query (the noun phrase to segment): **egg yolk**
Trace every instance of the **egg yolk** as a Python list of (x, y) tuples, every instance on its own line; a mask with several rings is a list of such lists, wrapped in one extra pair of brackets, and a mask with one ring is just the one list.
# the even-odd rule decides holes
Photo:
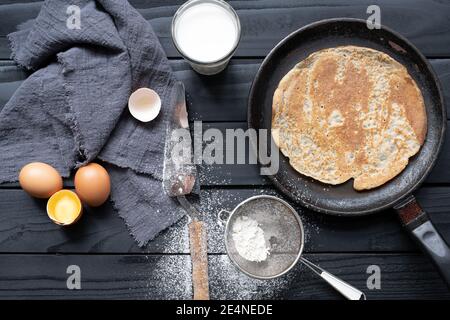
[(69, 223), (71, 222), (77, 217), (78, 213), (77, 206), (75, 202), (70, 198), (66, 196), (62, 197), (57, 203), (56, 202), (54, 215), (57, 221), (64, 223)]
[(49, 200), (48, 207), (48, 213), (51, 218), (57, 223), (65, 225), (70, 224), (76, 220), (81, 213), (81, 203), (77, 195), (71, 191), (65, 190), (61, 190), (53, 195)]

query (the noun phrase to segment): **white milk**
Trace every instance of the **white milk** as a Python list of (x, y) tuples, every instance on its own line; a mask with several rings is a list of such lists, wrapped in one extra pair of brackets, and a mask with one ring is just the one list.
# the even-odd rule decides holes
[(238, 36), (238, 29), (235, 18), (229, 11), (219, 5), (212, 3), (199, 3), (188, 8), (179, 16), (175, 25), (175, 30), (176, 42), (183, 53), (189, 58), (198, 62), (207, 63), (217, 61), (225, 57), (234, 50)]

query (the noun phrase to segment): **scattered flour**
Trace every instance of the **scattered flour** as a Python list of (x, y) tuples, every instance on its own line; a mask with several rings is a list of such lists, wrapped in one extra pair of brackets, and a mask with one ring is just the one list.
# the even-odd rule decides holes
[[(138, 259), (140, 263), (136, 269), (134, 277), (136, 282), (134, 290), (138, 290), (138, 288), (142, 288), (144, 294), (142, 298), (157, 300), (163, 299), (178, 300), (178, 299), (187, 300), (192, 299), (192, 268), (190, 256), (186, 255), (145, 255), (147, 256), (129, 257), (127, 259)], [(136, 263), (131, 265), (137, 265)]]
[(285, 299), (292, 295), (292, 289), (298, 287), (305, 273), (300, 272), (301, 264), (297, 265), (294, 270), (278, 278), (267, 280), (254, 279), (244, 274), (235, 267), (226, 254), (220, 255), (213, 255), (209, 257), (210, 280), (210, 291), (212, 299), (223, 300), (246, 300), (253, 299), (257, 300), (266, 299)]
[(236, 250), (246, 260), (258, 262), (265, 261), (269, 253), (269, 249), (266, 245), (263, 229), (259, 226), (257, 221), (246, 216), (239, 216), (233, 224), (232, 231), (233, 231), (232, 236)]
[[(265, 194), (283, 197), (276, 190), (270, 187), (238, 188), (239, 192), (232, 188), (203, 188), (197, 205), (202, 215), (202, 220), (208, 224), (208, 242), (210, 283), (211, 299), (278, 299), (290, 296), (293, 288), (308, 280), (301, 271), (301, 264), (297, 265), (292, 271), (278, 278), (269, 280), (260, 280), (251, 278), (239, 271), (233, 264), (225, 253), (224, 228), (218, 222), (217, 213), (222, 209), (232, 210), (237, 204), (251, 196)], [(138, 285), (142, 291), (137, 292), (137, 297), (152, 299), (192, 299), (192, 275), (191, 262), (189, 254), (189, 241), (187, 225), (190, 220), (185, 217), (173, 226), (169, 228), (143, 249), (144, 253), (150, 254), (137, 259), (149, 260), (135, 271), (135, 277), (140, 281)], [(317, 239), (326, 218), (322, 215), (306, 212), (300, 206), (294, 206), (301, 215), (305, 226), (306, 251), (316, 249), (312, 240)]]

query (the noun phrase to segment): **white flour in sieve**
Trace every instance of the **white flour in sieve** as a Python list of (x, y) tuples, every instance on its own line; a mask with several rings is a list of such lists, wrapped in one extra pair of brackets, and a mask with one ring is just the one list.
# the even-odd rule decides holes
[(240, 216), (234, 222), (232, 230), (233, 231), (232, 236), (235, 247), (240, 256), (247, 260), (257, 262), (265, 261), (270, 253), (265, 241), (263, 229), (259, 226), (257, 221), (246, 216)]

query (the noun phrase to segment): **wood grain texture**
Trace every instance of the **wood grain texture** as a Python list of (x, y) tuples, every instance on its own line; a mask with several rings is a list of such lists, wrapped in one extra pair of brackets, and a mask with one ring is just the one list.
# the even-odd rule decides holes
[[(248, 141), (245, 150), (245, 164), (226, 164), (226, 155), (223, 156), (223, 164), (202, 164), (199, 168), (199, 180), (202, 186), (221, 186), (225, 185), (232, 186), (253, 186), (270, 185), (271, 183), (269, 179), (261, 174), (259, 165), (255, 163), (250, 163)], [(450, 131), (447, 131), (443, 147), (435, 166), (425, 181), (425, 185), (450, 183), (450, 166), (446, 165), (450, 162)], [(210, 129), (218, 129), (224, 137), (224, 145), (226, 141), (226, 130), (235, 130), (240, 129), (245, 130), (248, 124), (240, 122), (234, 123), (218, 122), (220, 123), (203, 123), (202, 128), (204, 132)], [(18, 183), (6, 183), (0, 185), (0, 189), (5, 188), (19, 188)], [(67, 178), (64, 183), (65, 187), (73, 188), (73, 181)]]
[[(188, 255), (181, 256), (97, 255), (2, 255), (0, 261), (0, 299), (82, 299), (190, 299), (192, 290), (190, 260)], [(69, 265), (79, 266), (81, 270), (81, 290), (68, 290), (66, 283), (69, 276), (66, 272)]]
[[(199, 180), (202, 186), (254, 186), (271, 185), (270, 179), (261, 175), (260, 166), (254, 162), (250, 162), (249, 157), (250, 150), (247, 140), (245, 148), (245, 164), (226, 164), (226, 155), (223, 156), (223, 164), (218, 163), (210, 164), (203, 163), (199, 168)], [(445, 184), (450, 183), (450, 166), (447, 165), (450, 161), (450, 130), (447, 130), (443, 147), (436, 163), (430, 174), (425, 181), (425, 185)], [(224, 138), (223, 143), (225, 144), (227, 140), (226, 135), (226, 130), (246, 130), (247, 124), (243, 122), (218, 122), (216, 123), (203, 123), (202, 128), (203, 132), (212, 129), (218, 130)], [(0, 185), (0, 189), (5, 188), (19, 188), (18, 183), (6, 183)], [(65, 187), (73, 188), (73, 181), (67, 178), (64, 183)], [(238, 145), (235, 142), (235, 151)], [(232, 139), (228, 137), (228, 142)]]
[[(204, 130), (216, 128), (224, 132), (228, 128), (238, 128), (245, 129), (247, 113), (247, 99), (252, 80), (260, 64), (260, 60), (234, 60), (225, 72), (213, 77), (205, 77), (197, 74), (183, 61), (170, 61), (178, 79), (184, 82), (186, 86), (191, 121), (198, 120), (215, 123), (204, 123)], [(204, 185), (221, 185), (225, 184), (238, 185), (254, 185), (269, 184), (269, 180), (259, 175), (259, 167), (255, 165), (215, 165), (202, 168), (201, 180)], [(10, 62), (4, 62), (0, 67), (0, 109), (6, 103), (25, 77), (26, 73), (16, 67)], [(447, 137), (443, 150), (435, 168), (427, 179), (427, 183), (450, 183), (450, 167), (446, 165), (450, 160), (450, 141)], [(431, 62), (440, 79), (447, 103), (448, 115), (450, 115), (450, 59), (432, 60)], [(67, 185), (72, 186), (70, 180)], [(10, 184), (10, 186), (17, 186), (17, 184)]]
[[(189, 256), (144, 255), (15, 255), (3, 254), (0, 260), (0, 298), (5, 299), (169, 299), (190, 299), (192, 295), (191, 265)], [(369, 299), (450, 299), (450, 293), (430, 263), (423, 256), (412, 254), (308, 254), (304, 256), (323, 268), (364, 291)], [(231, 263), (227, 255), (209, 255), (211, 287), (211, 299), (343, 299), (340, 295), (314, 274), (300, 264), (284, 276), (273, 280), (258, 280), (250, 278), (239, 272)], [(81, 290), (68, 290), (66, 284), (68, 276), (66, 272), (68, 265), (78, 265), (81, 270)], [(368, 290), (366, 284), (368, 276), (366, 268), (371, 265), (378, 265), (381, 271), (381, 290)]]
[[(50, 222), (45, 212), (45, 201), (30, 198), (14, 184), (0, 186), (0, 298), (61, 299), (97, 298), (126, 299), (188, 299), (192, 297), (191, 265), (186, 217), (161, 234), (145, 248), (137, 248), (123, 222), (108, 203), (98, 209), (89, 209), (78, 224), (70, 228), (61, 228)], [(204, 129), (245, 128), (248, 90), (262, 59), (275, 44), (289, 33), (312, 21), (339, 16), (367, 18), (366, 9), (374, 1), (338, 0), (333, 2), (310, 0), (288, 0), (230, 1), (240, 15), (242, 26), (242, 40), (231, 64), (222, 74), (206, 78), (193, 72), (174, 49), (170, 35), (170, 21), (175, 11), (184, 0), (129, 0), (152, 25), (169, 57), (177, 78), (185, 82), (190, 106), (190, 120), (205, 120)], [(366, 292), (369, 299), (450, 299), (450, 294), (428, 259), (420, 253), (401, 227), (398, 219), (392, 211), (361, 218), (340, 218), (326, 216), (296, 207), (304, 222), (306, 232), (305, 257)], [(216, 214), (221, 208), (230, 209), (249, 196), (265, 193), (282, 196), (270, 186), (268, 180), (260, 177), (258, 165), (218, 165), (201, 167), (201, 180), (205, 188), (202, 192), (199, 205), (208, 228), (209, 268), (211, 299), (341, 299), (340, 295), (300, 264), (282, 278), (266, 281), (251, 279), (236, 270), (224, 253), (223, 228), (217, 224)], [(382, 23), (398, 31), (414, 43), (430, 60), (441, 81), (450, 112), (450, 3), (445, 0), (384, 0), (376, 2), (382, 9)], [(43, 2), (31, 0), (0, 0), (0, 110), (28, 74), (8, 61), (10, 54), (6, 35), (16, 29), (17, 25), (37, 15)], [(417, 192), (418, 199), (444, 238), (450, 243), (450, 143), (446, 143), (440, 158), (426, 185)], [(379, 265), (382, 273), (381, 290), (366, 290), (367, 270), (368, 265)], [(81, 266), (82, 290), (68, 290), (66, 268), (72, 264)], [(64, 185), (74, 187), (69, 178)]]
[[(339, 0), (331, 2), (311, 0), (298, 1), (294, 0), (265, 0), (261, 1), (229, 1), (240, 17), (242, 29), (241, 41), (235, 56), (246, 57), (265, 56), (272, 47), (291, 32), (309, 23), (323, 19), (339, 17), (349, 17), (366, 19), (370, 15), (366, 13), (368, 6), (375, 3), (370, 0)], [(413, 0), (399, 0), (394, 2), (390, 0), (375, 1), (381, 10), (381, 23), (397, 31), (405, 36), (425, 54), (430, 57), (450, 57), (450, 27), (448, 20), (450, 5), (447, 1)], [(129, 2), (134, 5), (143, 16), (150, 22), (166, 52), (169, 57), (179, 57), (178, 53), (173, 46), (170, 34), (170, 26), (173, 15), (183, 1), (154, 1), (133, 0)], [(9, 59), (10, 51), (5, 36), (16, 29), (16, 26), (29, 19), (36, 17), (41, 6), (41, 2), (22, 1), (16, 4), (6, 0), (6, 4), (0, 5), (0, 59)]]
[[(166, 254), (189, 253), (189, 242), (186, 217), (164, 232), (144, 248), (138, 248), (126, 228), (124, 223), (109, 203), (97, 209), (87, 209), (82, 219), (75, 225), (69, 228), (62, 228), (52, 223), (46, 215), (45, 201), (33, 199), (20, 190), (1, 190), (0, 195), (0, 253), (101, 253), (114, 254), (137, 253), (162, 253)], [(396, 214), (391, 210), (365, 217), (343, 218), (328, 216), (306, 210), (298, 206), (294, 206), (304, 222), (306, 239), (305, 252), (417, 252), (417, 249), (401, 226)], [(218, 224), (217, 215), (221, 209), (231, 210), (240, 202), (251, 196), (263, 194), (275, 195), (284, 198), (281, 194), (270, 188), (222, 188), (203, 189), (200, 198), (200, 202), (196, 204), (202, 213), (202, 219), (207, 224), (208, 242), (208, 252), (216, 254), (226, 252), (223, 240), (224, 228)], [(444, 238), (450, 243), (450, 187), (422, 188), (417, 194), (418, 201), (429, 214), (436, 227)]]
[[(247, 146), (246, 151), (246, 164), (231, 164), (233, 165), (221, 164), (203, 165), (200, 169), (200, 180), (203, 185), (210, 185), (218, 186), (226, 184), (231, 185), (270, 185), (270, 180), (266, 177), (260, 175), (260, 169), (258, 164), (250, 164), (248, 160), (250, 150)], [(425, 180), (425, 184), (441, 184), (450, 183), (450, 166), (447, 164), (450, 163), (450, 130), (447, 130), (443, 146), (436, 163), (430, 174)], [(227, 129), (240, 129), (245, 130), (247, 127), (247, 123), (237, 122), (230, 123), (220, 122), (218, 123), (203, 123), (203, 131), (213, 128), (218, 129), (222, 134), (225, 138)]]
[[(193, 71), (184, 60), (171, 60), (170, 62), (177, 78), (185, 84), (189, 106), (189, 116), (191, 121), (198, 120), (209, 122), (241, 122), (247, 120), (247, 98), (254, 77), (261, 63), (262, 59), (233, 59), (225, 71), (215, 76), (202, 76)], [(17, 67), (10, 61), (0, 61), (0, 110), (26, 77), (27, 73)], [(431, 59), (430, 61), (440, 80), (446, 100), (447, 114), (450, 118), (450, 59)]]

